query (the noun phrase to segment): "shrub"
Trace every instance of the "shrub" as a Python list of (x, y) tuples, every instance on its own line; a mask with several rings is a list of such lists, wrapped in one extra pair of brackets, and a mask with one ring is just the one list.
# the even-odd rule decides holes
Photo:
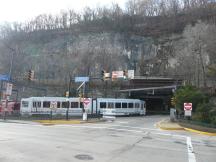
[(195, 115), (193, 118), (193, 119), (198, 120), (202, 122), (209, 123), (211, 123), (211, 116), (210, 112), (213, 106), (211, 103), (201, 103), (199, 104), (198, 104)]
[(206, 102), (208, 102), (208, 98), (198, 89), (192, 86), (185, 86), (177, 90), (174, 96), (175, 98), (175, 102), (177, 110), (180, 112), (184, 111), (183, 106), (185, 102), (189, 102), (193, 104), (193, 111), (194, 113), (196, 109), (198, 105), (198, 104)]

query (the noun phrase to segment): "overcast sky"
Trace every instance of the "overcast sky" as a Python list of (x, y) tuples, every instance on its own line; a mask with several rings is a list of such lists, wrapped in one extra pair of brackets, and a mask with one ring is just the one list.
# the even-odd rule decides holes
[(87, 6), (94, 7), (107, 5), (111, 5), (112, 3), (113, 2), (118, 3), (123, 8), (126, 1), (127, 0), (1, 0), (0, 9), (0, 23), (7, 21), (7, 22), (11, 22), (15, 21), (22, 22), (29, 20), (40, 14), (46, 13), (50, 13), (55, 14), (60, 13), (61, 10), (65, 9), (74, 9), (75, 11), (79, 11), (83, 8)]

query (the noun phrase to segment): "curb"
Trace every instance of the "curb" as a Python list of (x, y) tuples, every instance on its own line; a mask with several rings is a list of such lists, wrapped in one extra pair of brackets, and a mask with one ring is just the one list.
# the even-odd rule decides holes
[(165, 127), (161, 126), (161, 123), (165, 121), (166, 120), (163, 120), (161, 121), (157, 123), (156, 122), (156, 127), (161, 129), (164, 130), (184, 130), (184, 128), (182, 127)]
[(200, 134), (210, 136), (216, 136), (216, 133), (205, 132), (197, 130), (196, 130), (189, 128), (184, 127), (184, 130), (191, 132)]
[(174, 130), (172, 131), (177, 130), (183, 130), (191, 132), (200, 134), (210, 136), (216, 136), (216, 133), (213, 133), (201, 131), (185, 127), (178, 127), (180, 128), (175, 127), (171, 128), (172, 127), (165, 127), (161, 126), (161, 123), (165, 121), (166, 120), (163, 120), (161, 121), (157, 123), (156, 122), (156, 127), (161, 129), (164, 130)]
[(65, 120), (35, 120), (37, 121), (33, 121), (39, 123), (43, 125), (49, 126), (53, 125), (66, 124), (79, 124), (92, 123), (101, 122), (104, 120), (96, 120), (90, 121), (92, 120), (87, 121), (75, 120), (67, 120), (69, 121)]

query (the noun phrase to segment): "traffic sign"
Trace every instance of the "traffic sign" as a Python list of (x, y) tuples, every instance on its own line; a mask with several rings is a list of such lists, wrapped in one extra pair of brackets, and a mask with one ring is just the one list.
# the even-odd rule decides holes
[(134, 79), (134, 70), (128, 70), (128, 79)]
[(191, 112), (193, 111), (187, 110), (183, 111), (185, 112), (185, 116), (190, 116), (188, 117), (192, 116), (192, 113)]
[(50, 104), (50, 108), (57, 108), (57, 101), (51, 101)]
[(75, 77), (75, 81), (76, 83), (79, 82), (89, 82), (89, 77)]
[(88, 98), (84, 98), (83, 102), (86, 107), (90, 102), (90, 99)]
[(124, 78), (124, 75), (123, 71), (113, 71), (112, 74), (112, 79), (123, 78)]
[(192, 103), (184, 103), (184, 110), (187, 111), (192, 111)]
[(10, 80), (10, 76), (8, 75), (6, 75), (0, 74), (0, 81), (9, 81)]

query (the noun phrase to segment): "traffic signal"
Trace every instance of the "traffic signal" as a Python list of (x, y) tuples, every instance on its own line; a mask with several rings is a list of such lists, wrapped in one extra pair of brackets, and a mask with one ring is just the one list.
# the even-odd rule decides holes
[(34, 80), (34, 71), (33, 70), (29, 70), (28, 73), (28, 80), (30, 81)]
[(101, 76), (102, 80), (104, 80), (106, 71), (104, 70), (101, 71)]
[(173, 96), (171, 99), (171, 105), (174, 106), (175, 106), (175, 98)]
[(128, 76), (128, 74), (127, 70), (123, 70), (123, 76), (125, 80)]

